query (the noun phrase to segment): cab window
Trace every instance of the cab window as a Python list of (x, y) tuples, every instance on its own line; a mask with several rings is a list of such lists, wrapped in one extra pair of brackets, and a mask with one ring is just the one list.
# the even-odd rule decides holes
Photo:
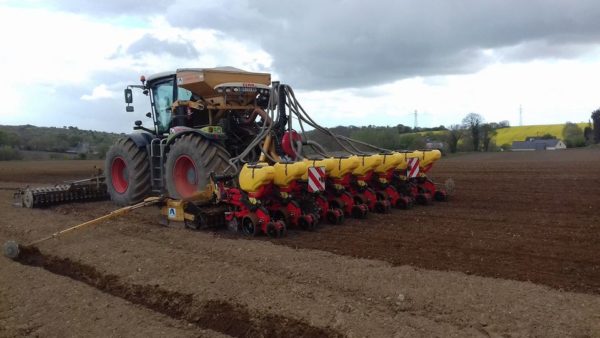
[(177, 100), (184, 101), (190, 100), (191, 96), (192, 98), (192, 93), (188, 90), (184, 88), (178, 87), (178, 89)]
[(173, 102), (174, 86), (174, 79), (171, 79), (157, 84), (152, 88), (156, 115), (157, 113), (158, 132), (163, 133), (168, 132), (169, 126), (171, 119), (171, 106)]

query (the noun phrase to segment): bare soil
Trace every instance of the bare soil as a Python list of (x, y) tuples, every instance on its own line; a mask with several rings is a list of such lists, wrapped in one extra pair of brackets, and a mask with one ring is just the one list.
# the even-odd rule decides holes
[[(600, 151), (594, 150), (549, 152), (457, 155), (440, 160), (431, 173), (439, 182), (452, 177), (458, 187), (450, 202), (382, 215), (371, 214), (366, 221), (349, 220), (341, 226), (325, 226), (314, 232), (293, 232), (283, 240), (249, 239), (224, 232), (194, 231), (157, 225), (158, 210), (151, 208), (43, 243), (26, 253), (20, 263), (0, 257), (0, 336), (328, 336), (600, 336), (600, 193)], [(0, 190), (0, 242), (12, 238), (24, 243), (115, 209), (110, 202), (79, 203), (32, 210), (11, 207), (11, 190)], [(27, 183), (47, 183), (89, 176), (90, 161), (64, 161), (43, 167), (26, 165), (22, 162), (0, 163), (0, 186), (8, 189)]]
[(551, 152), (459, 155), (441, 160), (431, 173), (439, 183), (453, 177), (457, 190), (449, 203), (438, 203), (431, 207), (418, 207), (405, 212), (395, 212), (391, 215), (370, 214), (369, 222), (352, 220), (339, 227), (327, 227), (317, 232), (288, 237), (278, 243), (295, 247), (324, 250), (349, 256), (384, 260), (396, 265), (409, 265), (428, 269), (460, 271), (464, 273), (534, 282), (559, 289), (600, 294), (600, 150), (571, 150)]

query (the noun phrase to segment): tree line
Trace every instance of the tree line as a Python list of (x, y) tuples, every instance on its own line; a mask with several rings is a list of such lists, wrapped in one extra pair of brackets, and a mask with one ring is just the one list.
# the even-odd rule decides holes
[(32, 125), (10, 126), (4, 126), (0, 125), (0, 160), (9, 160), (22, 158), (22, 151), (37, 151), (63, 153), (77, 149), (79, 158), (103, 158), (107, 150), (119, 136), (119, 134), (87, 130), (81, 130), (76, 127), (70, 126), (61, 128), (53, 127), (37, 127)]
[[(332, 133), (356, 139), (383, 148), (393, 150), (406, 149), (439, 148), (447, 152), (454, 153), (460, 151), (490, 151), (507, 150), (511, 148), (511, 144), (496, 145), (494, 138), (500, 129), (510, 127), (509, 121), (505, 120), (497, 122), (486, 122), (482, 115), (475, 113), (469, 113), (462, 119), (461, 123), (451, 125), (447, 127), (442, 125), (434, 128), (413, 128), (400, 124), (393, 126), (338, 126), (330, 129)], [(591, 123), (583, 129), (576, 124), (569, 122), (565, 123), (562, 132), (562, 139), (568, 147), (579, 147), (591, 144), (596, 136), (600, 143), (600, 108), (591, 115), (599, 122), (593, 124), (599, 126), (594, 130)], [(314, 130), (307, 133), (308, 138), (321, 144), (327, 149), (334, 151), (342, 151), (342, 147), (332, 138), (320, 132)], [(535, 138), (544, 139), (557, 139), (554, 135), (546, 134)], [(361, 151), (369, 149), (361, 146)]]

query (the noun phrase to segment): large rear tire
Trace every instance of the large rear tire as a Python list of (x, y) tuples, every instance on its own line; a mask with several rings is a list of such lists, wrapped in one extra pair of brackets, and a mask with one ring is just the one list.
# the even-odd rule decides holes
[(106, 155), (105, 164), (105, 169), (107, 190), (112, 201), (119, 205), (128, 205), (137, 203), (141, 201), (150, 194), (151, 190), (149, 165), (148, 156), (145, 150), (138, 148), (136, 144), (129, 138), (120, 138), (109, 150)]
[(229, 160), (230, 156), (225, 148), (213, 141), (207, 140), (197, 135), (187, 134), (176, 140), (170, 148), (165, 165), (166, 171), (166, 186), (169, 197), (177, 199), (192, 197), (196, 192), (204, 190), (209, 183), (209, 177), (212, 172), (219, 174), (223, 173), (229, 166)]

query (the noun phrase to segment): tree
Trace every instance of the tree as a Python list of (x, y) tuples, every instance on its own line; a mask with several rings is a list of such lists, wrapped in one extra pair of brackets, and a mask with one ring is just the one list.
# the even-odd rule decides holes
[(495, 123), (487, 123), (481, 125), (482, 143), (483, 147), (483, 151), (489, 151), (490, 145), (490, 143), (492, 139), (497, 133), (496, 128), (497, 130), (497, 124)]
[(462, 138), (464, 135), (464, 130), (461, 125), (455, 124), (456, 125), (451, 125), (448, 131), (447, 136), (447, 141), (450, 153), (454, 153), (457, 151), (458, 143)]
[(410, 133), (413, 131), (411, 127), (403, 125), (404, 124), (398, 124), (396, 127), (399, 134)]
[(425, 143), (426, 143), (425, 139), (420, 135), (418, 133), (415, 133), (411, 134), (405, 134), (400, 136), (398, 142), (398, 149), (421, 149), (425, 147)]
[(20, 142), (19, 136), (16, 133), (12, 132), (5, 132), (1, 130), (0, 131), (0, 145), (5, 145), (13, 147), (18, 146)]
[(350, 137), (376, 146), (388, 149), (393, 149), (397, 148), (399, 135), (395, 132), (393, 128), (380, 127), (370, 126), (351, 133)]
[(19, 151), (9, 146), (3, 145), (4, 146), (0, 146), (0, 161), (17, 160), (22, 159), (22, 157)]
[(591, 116), (593, 121), (593, 128), (594, 142), (596, 143), (600, 143), (600, 109), (598, 109), (593, 112)]
[(567, 122), (563, 128), (563, 137), (568, 148), (569, 147), (578, 147), (585, 146), (585, 140), (582, 129), (575, 123)]
[(478, 151), (480, 142), (480, 128), (484, 121), (484, 119), (481, 115), (474, 113), (469, 113), (463, 120), (462, 122), (465, 128), (470, 130), (472, 141), (473, 147), (473, 151)]

